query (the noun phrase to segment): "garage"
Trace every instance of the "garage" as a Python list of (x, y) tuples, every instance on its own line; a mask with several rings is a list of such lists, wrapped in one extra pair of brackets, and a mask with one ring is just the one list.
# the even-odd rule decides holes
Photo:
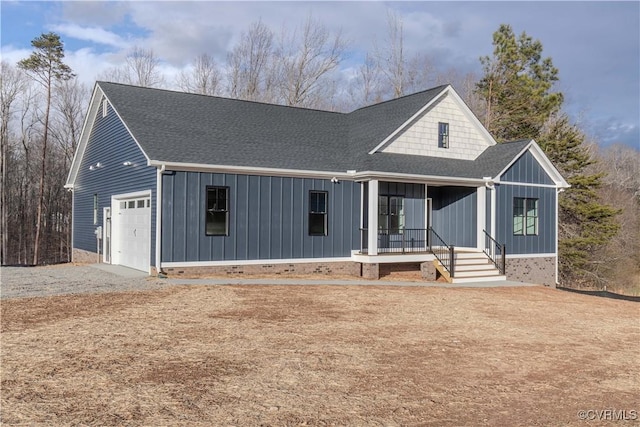
[(112, 201), (111, 232), (111, 258), (113, 263), (148, 272), (150, 268), (151, 228), (151, 202), (149, 193), (142, 195), (125, 197), (121, 196), (113, 196)]

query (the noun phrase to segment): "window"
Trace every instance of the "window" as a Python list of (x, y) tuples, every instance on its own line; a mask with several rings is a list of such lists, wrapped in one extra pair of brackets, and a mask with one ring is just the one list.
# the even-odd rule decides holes
[(314, 236), (324, 236), (328, 235), (328, 214), (327, 203), (328, 193), (325, 191), (310, 191), (309, 227), (309, 235)]
[(102, 116), (105, 117), (107, 116), (108, 112), (108, 102), (105, 98), (102, 103)]
[(389, 196), (383, 195), (379, 197), (379, 209), (378, 228), (384, 233), (391, 233), (396, 234), (401, 232), (404, 228), (404, 198), (401, 196)]
[(449, 148), (449, 123), (439, 122), (438, 125), (438, 147), (441, 148)]
[(538, 235), (538, 199), (528, 198), (514, 198), (513, 211), (513, 235)]
[(93, 224), (96, 225), (98, 224), (98, 196), (99, 195), (95, 194), (93, 196)]
[(224, 236), (228, 235), (229, 215), (229, 187), (207, 187), (206, 226), (205, 234), (209, 236)]

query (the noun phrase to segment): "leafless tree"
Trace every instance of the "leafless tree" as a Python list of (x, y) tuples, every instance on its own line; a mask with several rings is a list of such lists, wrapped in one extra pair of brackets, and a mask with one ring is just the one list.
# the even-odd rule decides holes
[(9, 165), (9, 132), (10, 124), (13, 114), (12, 106), (25, 88), (27, 84), (24, 74), (7, 62), (3, 60), (0, 66), (0, 141), (1, 148), (0, 155), (0, 232), (1, 235), (0, 254), (1, 265), (6, 265), (8, 258), (9, 224), (8, 220), (9, 212), (9, 192), (8, 177), (7, 173)]
[(218, 95), (220, 89), (221, 75), (219, 68), (213, 58), (207, 54), (202, 54), (196, 57), (193, 68), (188, 71), (182, 71), (177, 78), (177, 83), (181, 90), (191, 93), (195, 93), (205, 95)]
[(330, 96), (325, 90), (328, 86), (325, 81), (332, 71), (338, 67), (342, 60), (346, 45), (340, 33), (332, 35), (326, 27), (314, 20), (309, 16), (301, 30), (297, 30), (290, 34), (283, 33), (277, 55), (277, 61), (280, 72), (279, 92), (283, 103), (290, 106), (317, 107), (327, 105), (327, 101)]
[(111, 68), (100, 74), (98, 79), (145, 87), (162, 87), (165, 82), (164, 76), (159, 68), (160, 61), (152, 49), (147, 49), (137, 46), (130, 50), (125, 59), (125, 63), (121, 66)]
[(276, 78), (274, 71), (274, 37), (272, 31), (261, 21), (252, 24), (248, 32), (242, 34), (241, 39), (229, 54), (227, 60), (227, 70), (229, 86), (228, 91), (231, 97), (244, 100), (273, 102)]

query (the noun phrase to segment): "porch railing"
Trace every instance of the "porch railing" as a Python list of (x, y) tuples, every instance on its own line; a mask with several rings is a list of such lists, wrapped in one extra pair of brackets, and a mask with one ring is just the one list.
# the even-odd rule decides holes
[(485, 237), (484, 242), (484, 252), (491, 261), (496, 267), (499, 270), (500, 274), (505, 275), (506, 267), (506, 248), (505, 244), (501, 244), (496, 241), (485, 229), (483, 232)]
[[(377, 241), (378, 253), (405, 253), (426, 252), (430, 251), (429, 244), (429, 236), (428, 229), (411, 229), (406, 228), (402, 229), (379, 229), (377, 235)], [(362, 252), (368, 252), (368, 229), (362, 227), (361, 232), (361, 247)]]
[(455, 264), (454, 245), (449, 246), (431, 227), (429, 227), (429, 244), (430, 250), (449, 274), (452, 279), (455, 274)]

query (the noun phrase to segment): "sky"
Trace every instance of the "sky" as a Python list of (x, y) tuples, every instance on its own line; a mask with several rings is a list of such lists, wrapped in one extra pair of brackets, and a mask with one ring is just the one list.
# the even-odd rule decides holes
[(463, 74), (469, 72), (483, 74), (479, 58), (492, 53), (492, 35), (502, 23), (512, 25), (516, 34), (525, 33), (544, 44), (543, 56), (552, 58), (561, 78), (556, 87), (565, 95), (564, 109), (574, 121), (602, 146), (620, 142), (640, 150), (640, 2), (579, 2), (462, 2), (415, 1), (411, 2), (328, 2), (324, 1), (298, 2), (128, 1), (50, 1), (46, 2), (1, 0), (1, 58), (14, 64), (31, 53), (30, 41), (42, 33), (52, 31), (60, 34), (65, 44), (65, 61), (82, 81), (92, 86), (97, 76), (107, 69), (121, 64), (126, 53), (134, 46), (150, 47), (162, 61), (163, 72), (169, 76), (176, 75), (202, 53), (210, 54), (220, 63), (224, 63), (227, 53), (254, 21), (260, 20), (274, 30), (299, 26), (309, 15), (335, 32), (340, 31), (349, 42), (349, 49), (341, 70), (346, 76), (373, 47), (373, 40), (385, 40), (387, 11), (394, 11), (403, 21), (407, 56), (417, 53), (427, 54), (442, 71), (453, 67)]

